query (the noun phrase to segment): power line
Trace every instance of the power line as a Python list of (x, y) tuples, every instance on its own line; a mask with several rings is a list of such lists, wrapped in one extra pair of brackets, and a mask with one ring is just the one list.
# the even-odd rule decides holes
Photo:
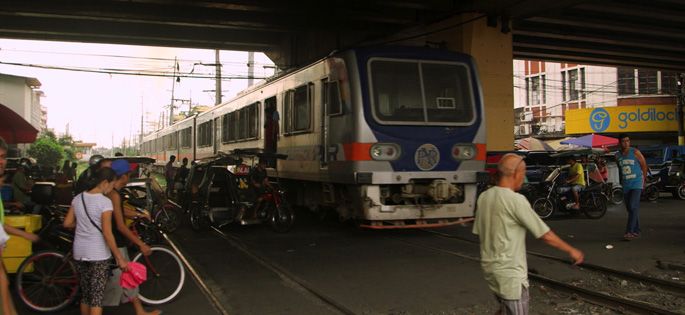
[[(167, 58), (153, 57), (145, 57), (125, 55), (97, 54), (76, 53), (72, 52), (64, 52), (44, 51), (34, 50), (12, 49), (8, 49), (0, 48), (0, 52), (6, 51), (9, 52), (35, 53), (39, 54), (60, 55), (86, 56), (87, 57), (99, 57), (116, 58), (131, 59), (153, 61), (167, 62), (169, 63), (174, 62), (174, 59)], [(204, 61), (197, 59), (178, 59), (179, 62), (197, 63), (201, 63)], [(247, 64), (246, 62), (232, 61), (226, 61), (221, 64), (234, 64), (238, 65)], [(262, 66), (265, 65), (273, 65), (270, 63), (261, 63), (255, 62), (254, 65)]]
[[(180, 73), (175, 74), (164, 72), (144, 72), (147, 70), (117, 69), (109, 69), (103, 68), (97, 69), (89, 68), (67, 67), (21, 63), (7, 62), (0, 61), (0, 64), (15, 66), (55, 70), (59, 70), (79, 72), (110, 74), (141, 76), (164, 77), (196, 78), (199, 79), (216, 79), (214, 75), (197, 74), (191, 73), (186, 74)], [(250, 79), (249, 76), (232, 75), (230, 76), (221, 76), (221, 79)], [(251, 79), (255, 79), (260, 80), (268, 78), (269, 77), (252, 77)]]

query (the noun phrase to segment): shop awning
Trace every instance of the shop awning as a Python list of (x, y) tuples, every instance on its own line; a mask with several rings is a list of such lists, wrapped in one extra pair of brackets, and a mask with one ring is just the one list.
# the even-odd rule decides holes
[(35, 142), (38, 132), (38, 130), (22, 117), (12, 110), (4, 105), (0, 104), (0, 135), (8, 144), (27, 143), (31, 143)]

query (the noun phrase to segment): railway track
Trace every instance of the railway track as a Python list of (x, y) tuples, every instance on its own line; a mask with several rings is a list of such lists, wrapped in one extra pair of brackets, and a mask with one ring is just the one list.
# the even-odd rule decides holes
[[(643, 287), (646, 294), (641, 294), (642, 298), (646, 296), (657, 303), (647, 302), (645, 300), (627, 297), (625, 292), (621, 293), (608, 293), (561, 281), (555, 280), (534, 272), (529, 272), (529, 279), (559, 291), (578, 296), (592, 303), (601, 305), (620, 312), (628, 311), (639, 314), (685, 314), (682, 308), (675, 310), (658, 304), (659, 299), (654, 297), (654, 294), (670, 294), (675, 299), (680, 300), (680, 305), (685, 305), (685, 284), (664, 280), (635, 273), (612, 269), (607, 267), (587, 263), (583, 263), (580, 267), (585, 270), (595, 273), (595, 277), (612, 277), (626, 279), (626, 288), (635, 285)], [(473, 261), (479, 261), (478, 257), (446, 249), (407, 242), (414, 246), (420, 247), (456, 256)], [(478, 242), (458, 236), (429, 230), (422, 231), (444, 238), (456, 240), (478, 246)], [(570, 265), (572, 263), (564, 259), (528, 250), (528, 254), (542, 259)], [(532, 266), (529, 270), (535, 270)]]
[(213, 232), (229, 243), (228, 244), (235, 248), (257, 263), (273, 272), (285, 281), (291, 284), (291, 286), (298, 288), (300, 291), (309, 295), (313, 298), (318, 300), (332, 311), (343, 314), (350, 315), (356, 315), (356, 313), (346, 306), (323, 293), (319, 291), (306, 281), (294, 275), (272, 261), (256, 253), (249, 248), (237, 237), (224, 232), (219, 229), (212, 227)]

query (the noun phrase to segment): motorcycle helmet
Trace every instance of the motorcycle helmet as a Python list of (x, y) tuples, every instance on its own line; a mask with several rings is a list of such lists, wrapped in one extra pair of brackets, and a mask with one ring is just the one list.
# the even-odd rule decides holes
[(104, 157), (103, 156), (99, 154), (94, 154), (96, 155), (92, 155), (89, 159), (89, 166), (93, 166), (98, 164), (100, 161), (104, 159)]

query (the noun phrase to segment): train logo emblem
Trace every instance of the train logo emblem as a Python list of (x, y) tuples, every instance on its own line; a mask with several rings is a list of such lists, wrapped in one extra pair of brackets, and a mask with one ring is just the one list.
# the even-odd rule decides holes
[(435, 145), (431, 144), (423, 144), (416, 150), (415, 155), (415, 162), (419, 169), (426, 171), (432, 170), (439, 163), (440, 159), (440, 154), (438, 149)]
[(611, 118), (608, 112), (603, 108), (596, 108), (591, 112), (589, 120), (590, 125), (592, 129), (596, 132), (600, 132), (604, 131), (608, 128), (610, 124)]

